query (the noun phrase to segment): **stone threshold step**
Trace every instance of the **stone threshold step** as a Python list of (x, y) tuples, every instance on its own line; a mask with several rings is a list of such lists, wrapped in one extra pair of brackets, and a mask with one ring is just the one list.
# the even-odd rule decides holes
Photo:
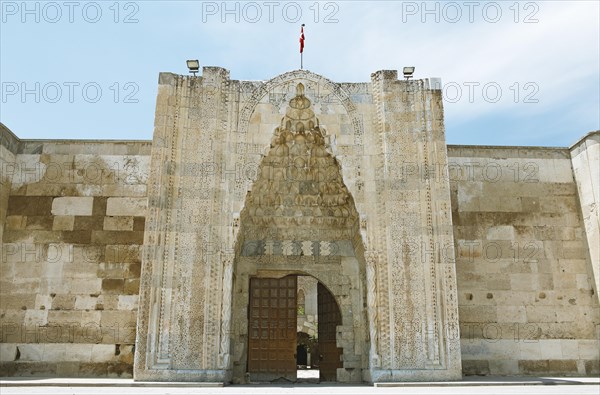
[(561, 378), (545, 378), (533, 377), (529, 378), (521, 377), (488, 377), (486, 378), (466, 378), (461, 381), (427, 382), (381, 382), (373, 384), (376, 387), (436, 387), (475, 386), (518, 386), (541, 385), (600, 385), (600, 379), (593, 377)]
[[(0, 387), (132, 387), (173, 387), (218, 388), (226, 385), (219, 382), (159, 382), (137, 381), (130, 379), (102, 379), (92, 378), (88, 379), (68, 378), (25, 378), (5, 377), (0, 379)], [(375, 383), (373, 387), (436, 387), (483, 386), (519, 386), (542, 385), (600, 385), (600, 379), (593, 377), (561, 378), (516, 377), (484, 377), (480, 378), (466, 378), (460, 381), (430, 382), (383, 382)], [(286, 384), (286, 387), (323, 386), (368, 386), (367, 383), (350, 384), (346, 383), (322, 383), (303, 382)], [(262, 387), (276, 386), (281, 384), (253, 384)], [(245, 387), (245, 385), (236, 385), (236, 387)]]
[(183, 387), (206, 388), (214, 388), (223, 387), (224, 383), (214, 382), (160, 382), (134, 381), (131, 379), (102, 379), (52, 378), (0, 378), (0, 387), (62, 387), (66, 386), (73, 387)]

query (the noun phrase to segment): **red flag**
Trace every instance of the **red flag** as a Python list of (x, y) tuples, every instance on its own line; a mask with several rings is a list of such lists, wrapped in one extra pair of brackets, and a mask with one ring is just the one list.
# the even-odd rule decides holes
[(300, 40), (299, 38), (300, 44), (300, 53), (303, 53), (304, 44), (305, 38), (303, 29), (304, 25), (305, 24), (302, 24), (301, 29)]

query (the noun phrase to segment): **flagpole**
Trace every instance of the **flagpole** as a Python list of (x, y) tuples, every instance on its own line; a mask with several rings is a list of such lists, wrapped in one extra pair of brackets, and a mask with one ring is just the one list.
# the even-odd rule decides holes
[(303, 67), (303, 55), (304, 41), (305, 37), (304, 36), (304, 32), (303, 27), (306, 25), (304, 24), (301, 25), (300, 45), (301, 64), (300, 70), (301, 69), (302, 71)]

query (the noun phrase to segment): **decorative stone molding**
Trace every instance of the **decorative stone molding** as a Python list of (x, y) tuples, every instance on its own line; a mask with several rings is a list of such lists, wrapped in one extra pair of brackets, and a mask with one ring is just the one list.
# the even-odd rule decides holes
[(369, 325), (369, 332), (370, 344), (369, 355), (370, 367), (371, 369), (380, 367), (380, 358), (378, 352), (378, 336), (377, 297), (377, 289), (376, 285), (377, 281), (376, 273), (378, 260), (378, 254), (374, 251), (365, 251), (367, 286), (367, 310)]

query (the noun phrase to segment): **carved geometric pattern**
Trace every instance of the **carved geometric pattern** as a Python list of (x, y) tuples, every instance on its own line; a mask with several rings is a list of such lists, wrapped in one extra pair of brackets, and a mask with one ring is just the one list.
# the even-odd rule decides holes
[[(290, 101), (285, 115), (275, 130), (270, 149), (266, 157), (262, 160), (258, 170), (258, 176), (247, 199), (247, 204), (241, 214), (242, 222), (246, 224), (243, 230), (244, 239), (253, 241), (264, 227), (276, 228), (278, 236), (284, 240), (281, 245), (282, 255), (298, 255), (303, 253), (302, 245), (287, 237), (299, 228), (306, 228), (309, 224), (311, 230), (328, 230), (332, 233), (337, 233), (340, 240), (346, 236), (341, 229), (352, 229), (356, 224), (358, 216), (351, 196), (342, 179), (340, 165), (329, 151), (325, 141), (326, 133), (313, 112), (311, 102), (304, 94), (304, 86), (298, 83), (296, 94)], [(327, 242), (322, 242), (319, 248), (312, 247), (312, 251), (320, 251), (320, 255), (331, 255), (333, 250)], [(253, 247), (245, 244), (243, 250)], [(278, 247), (274, 245), (274, 254)]]
[[(377, 273), (378, 305), (378, 313), (380, 328), (379, 338), (378, 342), (382, 368), (392, 369), (392, 353), (393, 349), (391, 331), (391, 323), (393, 319), (390, 303), (390, 279), (389, 275), (390, 267), (387, 254), (383, 254), (379, 262)], [(385, 89), (384, 72), (378, 72), (372, 75), (373, 102), (375, 106), (375, 128), (379, 150), (384, 154), (386, 145), (385, 138), (385, 114), (384, 105)], [(387, 164), (382, 154), (375, 158), (376, 190), (377, 195), (376, 204), (378, 218), (387, 219), (385, 191), (385, 183), (378, 181), (385, 179)], [(384, 224), (373, 231), (377, 234), (371, 249), (382, 251), (387, 251), (387, 235)]]
[(355, 256), (352, 240), (244, 240), (240, 255), (245, 256), (274, 255), (299, 256)]
[[(460, 366), (460, 346), (457, 323), (456, 276), (452, 264), (441, 261), (435, 246), (452, 244), (452, 234), (440, 228), (451, 225), (448, 185), (437, 181), (436, 162), (446, 163), (441, 107), (436, 98), (411, 82), (400, 81), (388, 71), (374, 73), (371, 84), (337, 84), (304, 70), (287, 73), (266, 82), (230, 81), (226, 70), (209, 68), (201, 78), (172, 77), (174, 82), (162, 86), (160, 114), (152, 153), (153, 171), (148, 187), (149, 204), (140, 295), (140, 328), (136, 356), (137, 369), (166, 369), (165, 377), (174, 377), (196, 369), (219, 373), (219, 369), (236, 369), (229, 356), (232, 347), (231, 325), (234, 266), (240, 262), (264, 265), (260, 270), (297, 270), (293, 265), (315, 264), (310, 270), (335, 272), (344, 260), (357, 252), (357, 261), (367, 265), (360, 275), (366, 292), (368, 326), (359, 323), (363, 345), (345, 359), (360, 356), (383, 375), (405, 369), (448, 368), (447, 363)], [(313, 111), (321, 110), (320, 118), (334, 134), (328, 134)], [(220, 164), (207, 177), (206, 162)], [(416, 163), (420, 166), (416, 175), (405, 164)], [(269, 147), (267, 132), (275, 128)], [(365, 123), (374, 133), (364, 134)], [(366, 103), (376, 111), (363, 110)]]

